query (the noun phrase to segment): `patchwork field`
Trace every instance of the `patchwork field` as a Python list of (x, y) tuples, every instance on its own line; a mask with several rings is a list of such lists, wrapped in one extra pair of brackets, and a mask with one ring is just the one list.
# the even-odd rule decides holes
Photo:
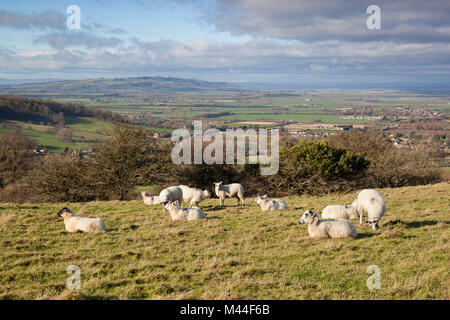
[[(262, 212), (250, 198), (246, 199), (247, 207), (237, 207), (234, 200), (225, 200), (226, 208), (217, 207), (219, 199), (210, 199), (200, 205), (207, 215), (207, 219), (193, 222), (171, 222), (168, 214), (163, 212), (160, 206), (145, 206), (141, 201), (119, 202), (94, 202), (82, 204), (0, 204), (0, 298), (7, 299), (340, 299), (450, 299), (449, 257), (450, 219), (450, 182), (434, 185), (380, 190), (387, 202), (386, 216), (381, 220), (379, 232), (372, 231), (367, 224), (362, 227), (353, 221), (359, 233), (357, 239), (315, 240), (309, 238), (306, 226), (298, 224), (299, 217), (307, 208), (320, 212), (325, 205), (332, 203), (350, 204), (357, 193), (319, 197), (290, 197), (285, 199), (291, 209), (283, 212)], [(110, 231), (103, 234), (67, 234), (62, 219), (56, 216), (56, 211), (67, 205), (81, 216), (102, 217)], [(81, 290), (66, 289), (67, 269), (72, 264), (81, 268)], [(381, 271), (381, 290), (369, 290), (365, 284), (370, 275), (365, 272), (370, 265), (377, 265)]]

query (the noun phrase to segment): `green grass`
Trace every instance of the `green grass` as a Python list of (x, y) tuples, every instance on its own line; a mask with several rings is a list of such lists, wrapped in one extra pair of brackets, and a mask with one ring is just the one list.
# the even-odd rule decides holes
[[(381, 231), (374, 232), (366, 225), (361, 227), (354, 222), (360, 235), (355, 239), (316, 240), (309, 238), (306, 225), (298, 225), (299, 216), (307, 209), (319, 211), (329, 203), (350, 203), (357, 193), (319, 197), (285, 197), (290, 209), (283, 212), (263, 212), (248, 198), (246, 207), (236, 207), (234, 199), (225, 200), (226, 208), (217, 208), (218, 199), (212, 199), (200, 204), (207, 216), (206, 220), (187, 222), (172, 222), (159, 206), (146, 206), (140, 201), (118, 202), (96, 202), (77, 204), (0, 204), (0, 298), (11, 299), (350, 299), (449, 299), (449, 245), (450, 183), (443, 183), (435, 185), (380, 190), (387, 202), (386, 216), (380, 221)], [(102, 217), (110, 231), (100, 234), (65, 233), (62, 218), (56, 217), (56, 212), (65, 205), (70, 207), (81, 216)], [(65, 285), (68, 275), (65, 271), (70, 264), (81, 267), (81, 290), (68, 290)], [(372, 264), (381, 268), (381, 290), (370, 290), (366, 287), (367, 269)]]

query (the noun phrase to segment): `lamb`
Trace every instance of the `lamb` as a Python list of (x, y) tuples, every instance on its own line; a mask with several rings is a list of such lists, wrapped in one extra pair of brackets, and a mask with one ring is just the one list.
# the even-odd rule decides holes
[(202, 191), (201, 189), (193, 188), (183, 185), (178, 186), (182, 189), (183, 195), (183, 201), (190, 203), (189, 207), (191, 207), (195, 203), (198, 207), (198, 203), (208, 198), (210, 198), (210, 194), (208, 190), (206, 190)]
[(65, 207), (57, 213), (57, 216), (63, 217), (66, 231), (73, 233), (78, 231), (87, 232), (106, 232), (106, 227), (103, 221), (99, 218), (88, 218), (75, 216), (73, 212), (69, 208)]
[(170, 214), (173, 222), (174, 221), (178, 221), (185, 220), (190, 221), (194, 220), (205, 219), (206, 217), (202, 210), (197, 207), (186, 208), (182, 208), (177, 200), (174, 202), (168, 202), (164, 207)]
[(301, 217), (299, 221), (301, 223), (308, 223), (308, 232), (310, 237), (317, 238), (345, 238), (349, 237), (356, 238), (357, 232), (355, 228), (352, 223), (348, 221), (343, 219), (331, 220), (320, 220), (318, 214), (311, 210), (306, 210)]
[(267, 195), (261, 196), (263, 197), (258, 196), (254, 201), (258, 204), (259, 204), (263, 212), (264, 211), (271, 210), (271, 211), (288, 209), (288, 207), (284, 200), (276, 199), (270, 199), (272, 200), (267, 199)]
[(178, 201), (182, 204), (183, 198), (183, 192), (181, 188), (177, 186), (171, 186), (161, 191), (159, 195), (159, 201), (164, 205), (168, 203), (169, 202)]
[(362, 225), (363, 211), (367, 212), (368, 216), (368, 222), (374, 231), (379, 229), (378, 222), (384, 215), (386, 208), (385, 200), (381, 194), (377, 191), (373, 189), (365, 189), (360, 192), (355, 200), (352, 204), (360, 213), (360, 225)]
[(222, 181), (218, 183), (214, 182), (215, 188), (215, 193), (220, 199), (220, 205), (224, 207), (224, 199), (227, 197), (237, 197), (238, 201), (237, 203), (239, 206), (240, 202), (243, 206), (245, 206), (244, 201), (244, 195), (243, 197), (244, 190), (242, 185), (238, 183), (228, 184), (229, 185), (224, 185), (223, 186)]
[(355, 219), (359, 218), (360, 215), (357, 209), (351, 205), (328, 205), (323, 209), (322, 214), (322, 218), (325, 219), (335, 219), (339, 218), (348, 219)]
[(145, 204), (149, 205), (153, 205), (160, 204), (159, 196), (151, 196), (146, 192), (142, 192), (141, 195), (142, 193), (143, 200)]

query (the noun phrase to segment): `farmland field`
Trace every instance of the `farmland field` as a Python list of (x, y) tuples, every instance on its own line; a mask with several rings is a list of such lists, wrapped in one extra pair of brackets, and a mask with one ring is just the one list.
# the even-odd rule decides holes
[[(449, 255), (450, 223), (450, 183), (380, 190), (387, 202), (386, 216), (380, 221), (380, 231), (372, 231), (366, 223), (362, 228), (354, 221), (360, 235), (355, 239), (316, 240), (309, 238), (306, 225), (298, 225), (299, 216), (308, 208), (320, 212), (325, 205), (332, 203), (350, 203), (357, 193), (319, 197), (285, 197), (290, 209), (283, 212), (263, 212), (248, 198), (246, 207), (235, 207), (235, 200), (227, 199), (225, 208), (217, 207), (218, 199), (211, 199), (200, 204), (207, 216), (206, 220), (187, 222), (171, 222), (168, 213), (163, 213), (160, 206), (145, 206), (142, 201), (41, 204), (0, 204), (0, 298), (7, 299), (442, 299), (450, 299)], [(69, 234), (65, 232), (62, 219), (56, 216), (56, 211), (67, 205), (81, 216), (102, 217), (110, 231), (103, 234)], [(81, 290), (66, 289), (67, 269), (72, 264), (81, 268)], [(377, 265), (381, 271), (381, 290), (369, 290), (366, 285), (367, 269), (371, 265)]]

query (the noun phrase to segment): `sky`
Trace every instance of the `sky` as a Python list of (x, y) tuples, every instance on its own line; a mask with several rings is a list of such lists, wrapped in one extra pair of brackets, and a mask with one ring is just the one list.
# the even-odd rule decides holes
[[(0, 0), (0, 79), (75, 79), (147, 76), (168, 76), (216, 81), (225, 81), (245, 85), (258, 85), (277, 88), (328, 87), (379, 87), (400, 86), (450, 88), (450, 2), (446, 0), (407, 0), (403, 1), (381, 0), (320, 0), (73, 0), (69, 1), (61, 0)], [(67, 8), (71, 5), (79, 6), (81, 13), (79, 31), (67, 28)], [(371, 4), (380, 7), (380, 29), (368, 29), (366, 22), (373, 15), (366, 10)]]

